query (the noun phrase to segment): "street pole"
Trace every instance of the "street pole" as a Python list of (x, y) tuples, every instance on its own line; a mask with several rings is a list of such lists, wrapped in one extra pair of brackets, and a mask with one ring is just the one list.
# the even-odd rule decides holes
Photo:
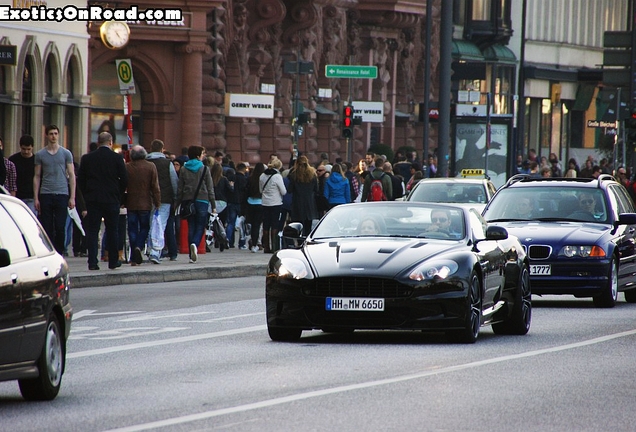
[[(431, 40), (432, 12), (432, 6), (433, 0), (427, 0), (426, 9), (426, 33), (425, 40), (427, 49), (426, 50), (425, 74), (424, 79), (424, 93), (423, 110), (424, 112), (422, 116), (424, 125), (423, 134), (422, 170), (424, 170), (425, 162), (428, 163), (429, 146), (429, 136), (430, 120), (429, 116), (430, 106), (429, 100), (431, 75), (431, 66), (430, 62), (431, 58), (430, 54)], [(429, 177), (428, 170), (423, 172), (425, 177)]]
[(450, 112), (451, 108), (451, 54), (452, 50), (453, 14), (451, 1), (442, 1), (441, 11), (440, 40), (439, 83), (439, 133), (438, 156), (438, 176), (445, 177), (449, 177), (450, 140), (451, 124)]
[(487, 94), (487, 104), (486, 125), (485, 148), (485, 176), (489, 179), (488, 170), (488, 166), (489, 150), (491, 142), (491, 114), (490, 116), (491, 108), (491, 94), (489, 91)]

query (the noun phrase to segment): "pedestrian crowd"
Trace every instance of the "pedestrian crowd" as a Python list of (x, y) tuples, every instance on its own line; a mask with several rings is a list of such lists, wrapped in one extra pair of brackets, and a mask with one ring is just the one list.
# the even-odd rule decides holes
[[(100, 131), (97, 142), (89, 144), (89, 152), (81, 157), (79, 164), (74, 162), (72, 153), (59, 144), (59, 127), (50, 124), (45, 130), (46, 146), (35, 152), (33, 138), (25, 134), (20, 140), (20, 151), (5, 159), (0, 141), (0, 181), (10, 194), (22, 200), (37, 216), (56, 250), (65, 256), (86, 257), (89, 270), (99, 270), (99, 261), (107, 262), (111, 270), (126, 264), (137, 266), (146, 263), (159, 264), (165, 259), (176, 261), (185, 241), (190, 263), (196, 263), (200, 247), (218, 248), (220, 237), (227, 241), (226, 247), (256, 252), (272, 253), (281, 248), (283, 227), (290, 222), (301, 222), (305, 236), (325, 212), (339, 204), (378, 200), (394, 200), (403, 197), (424, 175), (415, 155), (398, 153), (392, 163), (386, 157), (369, 152), (356, 164), (336, 158), (332, 163), (326, 153), (321, 154), (318, 162), (311, 165), (306, 154), (291, 160), (286, 170), (276, 154), (271, 154), (267, 163), (233, 163), (231, 156), (218, 151), (209, 157), (204, 147), (195, 145), (183, 148), (180, 156), (167, 152), (161, 139), (152, 140), (149, 150), (138, 144), (120, 152), (114, 151), (112, 131)], [(223, 232), (210, 233), (213, 220), (219, 218)], [(430, 155), (428, 165), (434, 169), (435, 159)]]

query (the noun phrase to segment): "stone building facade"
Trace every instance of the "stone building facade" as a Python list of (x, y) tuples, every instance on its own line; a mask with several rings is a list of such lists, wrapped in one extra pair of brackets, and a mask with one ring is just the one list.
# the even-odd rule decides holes
[[(91, 139), (95, 139), (99, 126), (105, 121), (112, 121), (118, 130), (123, 127), (122, 97), (117, 90), (115, 60), (125, 58), (132, 62), (136, 87), (133, 103), (133, 120), (136, 141), (147, 146), (153, 138), (162, 138), (171, 152), (179, 152), (183, 146), (201, 144), (211, 151), (220, 150), (231, 155), (234, 161), (259, 162), (274, 152), (285, 161), (290, 157), (293, 137), (294, 101), (297, 97), (309, 119), (298, 140), (298, 149), (315, 162), (321, 152), (346, 159), (349, 149), (352, 161), (358, 161), (372, 143), (384, 143), (394, 149), (406, 145), (422, 149), (423, 123), (418, 122), (414, 110), (423, 99), (424, 62), (429, 61), (432, 68), (431, 100), (436, 100), (440, 0), (433, 0), (433, 42), (429, 49), (424, 45), (426, 3), (400, 0), (373, 2), (350, 0), (251, 0), (199, 1), (182, 2), (183, 19), (180, 23), (128, 21), (132, 39), (123, 50), (109, 50), (99, 41), (99, 22), (89, 26), (92, 100)], [(363, 123), (356, 128), (348, 150), (341, 134), (341, 117), (343, 101), (382, 101), (384, 120), (380, 123)], [(229, 114), (225, 99), (228, 94), (255, 95), (263, 93), (274, 95), (274, 118), (233, 117)], [(325, 78), (325, 66), (329, 65), (377, 65), (377, 79)], [(313, 61), (314, 74), (285, 74), (285, 62)], [(174, 8), (177, 2), (164, 0), (134, 1), (138, 8)], [(117, 7), (129, 7), (133, 2), (123, 1)], [(431, 148), (435, 148), (435, 133), (430, 136)]]

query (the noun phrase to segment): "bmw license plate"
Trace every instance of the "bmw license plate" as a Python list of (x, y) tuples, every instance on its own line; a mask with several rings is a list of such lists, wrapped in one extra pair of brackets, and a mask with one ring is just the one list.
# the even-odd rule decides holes
[(546, 276), (551, 275), (551, 265), (530, 265), (530, 275), (537, 276)]
[(384, 299), (378, 298), (350, 298), (328, 297), (326, 300), (326, 311), (384, 311)]

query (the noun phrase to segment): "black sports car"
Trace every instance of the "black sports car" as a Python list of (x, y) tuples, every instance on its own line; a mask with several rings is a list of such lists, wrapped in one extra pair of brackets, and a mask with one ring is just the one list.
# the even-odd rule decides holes
[[(269, 261), (266, 282), (266, 303), (268, 332), (273, 341), (293, 341), (299, 339), (303, 330), (320, 329), (327, 332), (348, 332), (358, 329), (374, 329), (443, 331), (455, 342), (472, 343), (477, 339), (481, 325), (492, 324), (494, 333), (526, 335), (531, 324), (531, 298), (528, 263), (523, 247), (515, 237), (509, 237), (505, 228), (488, 225), (476, 210), (459, 205), (443, 205), (414, 202), (374, 202), (337, 206), (328, 212), (298, 249), (284, 249), (277, 252)], [(302, 225), (293, 222), (285, 229), (284, 236), (300, 239)]]

